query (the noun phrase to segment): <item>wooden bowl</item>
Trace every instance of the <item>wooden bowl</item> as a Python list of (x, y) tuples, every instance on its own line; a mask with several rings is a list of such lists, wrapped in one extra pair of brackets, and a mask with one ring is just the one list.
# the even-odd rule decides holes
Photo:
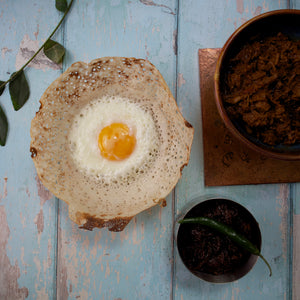
[(250, 133), (240, 121), (235, 120), (229, 116), (224, 103), (225, 79), (230, 67), (230, 60), (235, 57), (242, 47), (250, 41), (258, 41), (276, 35), (280, 32), (292, 39), (300, 40), (300, 10), (277, 10), (262, 14), (251, 19), (238, 28), (228, 39), (222, 49), (218, 59), (214, 79), (214, 83), (216, 104), (220, 115), (226, 126), (235, 137), (254, 150), (268, 157), (285, 160), (300, 160), (300, 143), (289, 145), (284, 144), (270, 145), (265, 143)]

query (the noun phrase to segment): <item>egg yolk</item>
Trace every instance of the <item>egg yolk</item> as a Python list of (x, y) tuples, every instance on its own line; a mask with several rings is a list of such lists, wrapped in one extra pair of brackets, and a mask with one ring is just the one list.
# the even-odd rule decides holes
[(100, 150), (101, 155), (105, 158), (111, 161), (120, 161), (125, 159), (129, 157), (132, 153), (135, 147), (136, 142), (136, 138), (130, 131), (127, 125), (120, 123), (112, 123), (112, 124), (103, 128), (100, 133), (98, 139), (98, 146)]

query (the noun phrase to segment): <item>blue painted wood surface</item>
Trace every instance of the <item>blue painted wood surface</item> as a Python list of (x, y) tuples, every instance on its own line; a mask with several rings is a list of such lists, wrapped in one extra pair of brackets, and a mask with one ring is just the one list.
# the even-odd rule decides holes
[[(269, 184), (250, 186), (204, 187), (202, 137), (198, 60), (197, 53), (199, 48), (220, 48), (232, 32), (245, 21), (258, 14), (271, 10), (286, 8), (300, 8), (300, 1), (251, 0), (206, 1), (184, 0), (138, 0), (125, 1), (121, 0), (91, 1), (75, 1), (66, 21), (54, 37), (67, 48), (66, 58), (62, 66), (56, 66), (41, 56), (26, 71), (30, 83), (31, 95), (27, 104), (18, 112), (13, 111), (7, 89), (0, 98), (0, 102), (8, 116), (10, 128), (6, 147), (0, 149), (0, 299), (138, 299), (225, 299), (300, 299), (299, 280), (300, 211), (299, 207), (300, 191), (299, 184)], [(114, 55), (147, 58), (158, 67), (176, 98), (183, 115), (195, 127), (195, 135), (190, 162), (176, 188), (167, 199), (167, 208), (155, 207), (136, 216), (122, 233), (112, 233), (104, 229), (91, 232), (82, 231), (68, 219), (67, 205), (52, 196), (39, 182), (29, 152), (30, 137), (29, 132), (31, 121), (39, 107), (39, 99), (46, 88), (62, 72), (75, 61), (89, 61), (95, 58)], [(259, 260), (251, 272), (243, 278), (231, 284), (214, 285), (201, 281), (189, 273), (180, 261), (173, 236), (173, 222), (195, 196), (220, 193), (245, 205), (253, 214), (260, 224), (263, 240), (262, 251), (271, 262), (274, 275), (269, 278), (265, 265)], [(0, 1), (1, 45), (1, 60), (0, 79), (4, 80), (22, 64), (34, 48), (40, 46), (56, 25), (61, 16), (54, 6), (54, 1)]]

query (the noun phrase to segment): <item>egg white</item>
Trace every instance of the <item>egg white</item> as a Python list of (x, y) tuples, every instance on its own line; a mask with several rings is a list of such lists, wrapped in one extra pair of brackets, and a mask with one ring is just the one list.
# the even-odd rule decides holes
[[(159, 140), (158, 135), (154, 121), (150, 113), (141, 108), (137, 103), (132, 102), (128, 99), (119, 97), (102, 97), (104, 98), (94, 100), (82, 109), (74, 119), (69, 135), (70, 151), (75, 162), (84, 172), (94, 175), (98, 178), (114, 179), (119, 176), (126, 176), (140, 169), (150, 161), (153, 160), (153, 156), (157, 153), (159, 145)], [(113, 123), (122, 123), (127, 125), (136, 138), (136, 144), (133, 152), (128, 158), (121, 161), (110, 161), (102, 156), (98, 147), (98, 136), (102, 129)]]

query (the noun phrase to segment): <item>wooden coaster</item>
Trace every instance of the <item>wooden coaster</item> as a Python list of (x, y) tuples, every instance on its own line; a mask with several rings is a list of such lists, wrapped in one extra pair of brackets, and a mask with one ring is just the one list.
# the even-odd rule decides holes
[(207, 49), (199, 49), (200, 85), (202, 113), (203, 135), (204, 159), (204, 167), (205, 185), (210, 186), (236, 185), (245, 184), (282, 183), (300, 182), (300, 161), (286, 161), (268, 158), (249, 148), (238, 140), (228, 131), (220, 117), (215, 103), (213, 78), (217, 59), (221, 49)]

